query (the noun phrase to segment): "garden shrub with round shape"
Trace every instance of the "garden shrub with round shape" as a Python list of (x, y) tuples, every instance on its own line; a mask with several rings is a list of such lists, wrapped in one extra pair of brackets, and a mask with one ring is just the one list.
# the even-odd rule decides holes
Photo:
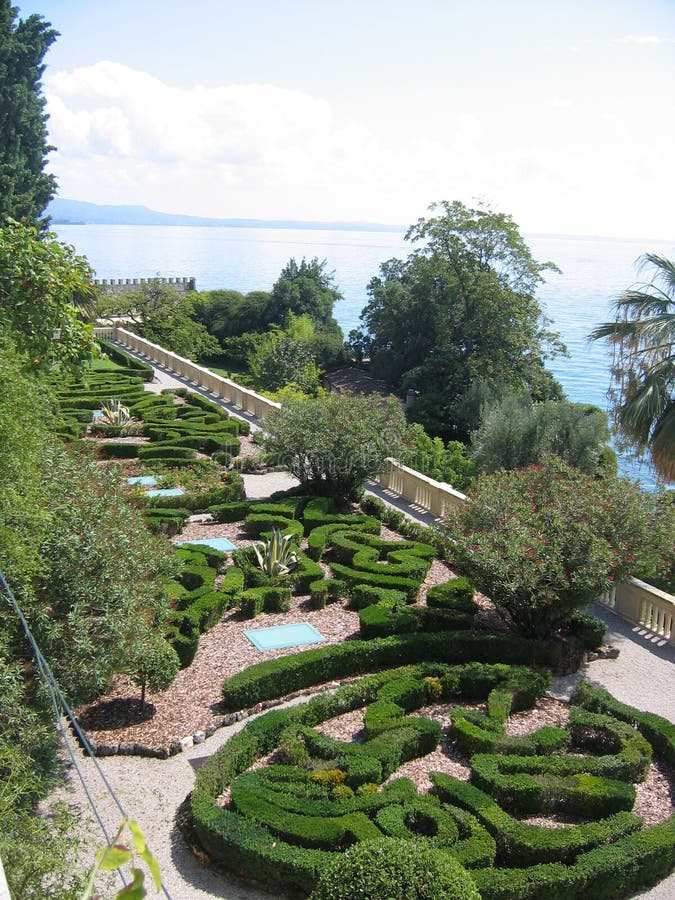
[(311, 896), (312, 900), (396, 900), (480, 900), (480, 895), (470, 874), (456, 861), (421, 843), (393, 838), (382, 838), (358, 844), (346, 851), (324, 874)]

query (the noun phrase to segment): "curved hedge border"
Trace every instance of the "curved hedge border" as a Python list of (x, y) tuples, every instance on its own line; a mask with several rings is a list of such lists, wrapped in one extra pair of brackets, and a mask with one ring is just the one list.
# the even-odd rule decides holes
[[(479, 786), (433, 772), (434, 793), (421, 797), (408, 779), (397, 779), (381, 789), (376, 784), (405, 759), (428, 752), (439, 736), (428, 719), (405, 715), (438, 697), (488, 698), (488, 717), (503, 723), (510, 709), (531, 705), (547, 686), (547, 678), (523, 667), (470, 663), (461, 667), (428, 661), (367, 676), (296, 707), (270, 712), (251, 722), (218, 751), (199, 771), (190, 800), (195, 830), (204, 849), (230, 869), (283, 890), (296, 890), (307, 896), (335, 855), (352, 843), (382, 835), (420, 840), (425, 835), (432, 845), (469, 868), (483, 900), (533, 900), (554, 897), (616, 900), (667, 875), (675, 864), (675, 818), (646, 830), (626, 806), (633, 790), (624, 779), (642, 779), (652, 750), (643, 736), (622, 720), (642, 721), (667, 759), (675, 750), (670, 722), (620, 704), (605, 692), (583, 685), (577, 695), (568, 739), (577, 754), (594, 748), (600, 756), (541, 757), (485, 756), (472, 759), (472, 782), (492, 777), (491, 793), (507, 795), (520, 773), (523, 790), (541, 772), (553, 777), (542, 789), (564, 799), (570, 786), (559, 783), (573, 777), (573, 809), (598, 820), (558, 829), (541, 828), (518, 822)], [(343, 744), (314, 729), (322, 720), (367, 705), (364, 743)], [(277, 748), (282, 764), (245, 772), (254, 761)], [(231, 805), (219, 808), (213, 801), (231, 784)], [(585, 706), (604, 707), (602, 714), (587, 710)], [(607, 713), (614, 706), (621, 719)]]

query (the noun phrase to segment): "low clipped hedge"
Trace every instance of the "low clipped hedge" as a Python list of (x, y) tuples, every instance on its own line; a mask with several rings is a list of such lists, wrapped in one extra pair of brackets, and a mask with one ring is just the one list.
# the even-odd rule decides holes
[(307, 554), (313, 559), (318, 561), (326, 550), (331, 544), (333, 534), (338, 531), (342, 531), (348, 526), (351, 531), (363, 531), (379, 536), (380, 524), (376, 518), (367, 516), (353, 516), (347, 517), (350, 521), (335, 522), (315, 527), (309, 532)]
[[(236, 871), (246, 875), (246, 865), (275, 890), (296, 890), (304, 896), (331, 877), (346, 845), (370, 846), (392, 837), (433, 850), (468, 867), (481, 898), (537, 900), (552, 897), (614, 900), (666, 876), (675, 864), (675, 818), (644, 830), (639, 819), (616, 804), (627, 803), (632, 786), (624, 780), (628, 767), (613, 787), (603, 772), (610, 756), (528, 757), (519, 761), (504, 756), (492, 756), (492, 777), (547, 774), (570, 779), (573, 813), (596, 816), (597, 820), (561, 828), (536, 827), (517, 820), (483, 789), (440, 773), (432, 773), (433, 793), (422, 797), (404, 777), (379, 788), (378, 784), (404, 760), (429, 751), (439, 737), (430, 720), (404, 716), (438, 695), (435, 685), (442, 685), (442, 691), (464, 689), (467, 698), (491, 688), (488, 705), (495, 719), (503, 722), (509, 711), (501, 696), (512, 696), (515, 707), (532, 698), (530, 682), (540, 676), (522, 667), (480, 663), (452, 666), (428, 661), (370, 675), (300, 705), (266, 713), (237, 734), (199, 771), (191, 799), (195, 829), (204, 848)], [(643, 737), (619, 719), (575, 707), (577, 751), (616, 745), (626, 750), (635, 738), (635, 753), (625, 753), (624, 765), (644, 752)], [(366, 704), (365, 738), (361, 743), (343, 743), (315, 729), (321, 722)], [(255, 760), (278, 747), (297, 757), (299, 765), (276, 765), (245, 772)], [(230, 784), (234, 810), (215, 806), (213, 800)], [(669, 723), (662, 720), (651, 723), (666, 742)], [(485, 778), (485, 759), (473, 758), (471, 768)], [(595, 764), (604, 774), (595, 776), (582, 770)], [(512, 786), (503, 781), (499, 790), (508, 798)], [(595, 698), (596, 702), (610, 703), (607, 697)]]
[(642, 821), (629, 812), (619, 812), (596, 821), (555, 829), (543, 828), (522, 823), (503, 810), (489, 795), (467, 782), (462, 782), (442, 773), (431, 773), (431, 778), (435, 791), (442, 801), (458, 805), (474, 814), (495, 839), (501, 864), (508, 866), (530, 866), (545, 862), (572, 862), (578, 854), (638, 831)]
[(377, 604), (369, 605), (359, 611), (359, 624), (361, 637), (365, 640), (413, 632), (426, 631), (430, 632), (469, 629), (472, 624), (472, 615), (451, 610), (399, 605), (394, 607)]
[(138, 373), (144, 382), (151, 382), (154, 377), (154, 370), (152, 366), (128, 354), (111, 342), (106, 340), (100, 340), (99, 343), (102, 349), (108, 358), (118, 365), (129, 370), (135, 374)]
[(152, 445), (144, 446), (138, 451), (138, 456), (141, 461), (155, 460), (174, 459), (194, 460), (197, 458), (194, 450), (184, 447), (178, 447), (171, 445)]
[(248, 514), (251, 508), (251, 501), (242, 500), (240, 501), (231, 501), (226, 503), (216, 504), (209, 507), (208, 511), (212, 516), (215, 522), (222, 523), (229, 523), (242, 521)]
[(240, 595), (239, 604), (242, 615), (247, 618), (252, 618), (262, 612), (286, 612), (290, 609), (291, 591), (290, 587), (276, 586), (263, 586), (246, 589)]
[(96, 449), (97, 455), (102, 458), (118, 458), (123, 459), (137, 458), (141, 449), (147, 445), (130, 442), (112, 442), (100, 443)]
[(590, 711), (595, 711), (606, 714), (627, 723), (638, 730), (647, 740), (655, 750), (671, 767), (675, 767), (675, 725), (668, 720), (655, 714), (638, 710), (617, 700), (605, 690), (582, 681), (578, 686), (572, 698), (572, 703)]
[(464, 577), (457, 577), (443, 583), (429, 587), (426, 596), (427, 606), (432, 607), (466, 612), (473, 615), (478, 609), (474, 599), (475, 595), (475, 588), (470, 580)]
[(224, 709), (237, 710), (327, 681), (359, 674), (380, 667), (390, 667), (423, 660), (451, 663), (459, 663), (477, 660), (490, 663), (496, 661), (528, 665), (533, 664), (545, 665), (551, 660), (547, 643), (508, 635), (487, 632), (461, 631), (430, 634), (397, 635), (392, 637), (367, 641), (349, 641), (342, 644), (321, 647), (257, 664), (225, 680), (222, 689)]

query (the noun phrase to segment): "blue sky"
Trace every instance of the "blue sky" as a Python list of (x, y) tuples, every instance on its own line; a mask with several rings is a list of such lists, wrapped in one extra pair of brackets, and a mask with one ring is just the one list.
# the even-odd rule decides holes
[(436, 200), (482, 201), (513, 215), (524, 231), (675, 239), (675, 184), (672, 161), (675, 142), (675, 3), (671, 0), (560, 0), (464, 0), (340, 0), (193, 0), (191, 4), (154, 0), (39, 0), (17, 3), (22, 17), (39, 12), (62, 34), (49, 52), (44, 82), (50, 116), (50, 138), (57, 147), (50, 160), (61, 196), (101, 203), (138, 203), (164, 211), (227, 217), (367, 220), (409, 225)]

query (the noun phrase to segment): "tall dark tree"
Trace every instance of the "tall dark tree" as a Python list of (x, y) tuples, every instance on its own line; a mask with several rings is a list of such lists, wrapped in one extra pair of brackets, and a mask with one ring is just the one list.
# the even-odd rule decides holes
[(477, 424), (481, 403), (507, 389), (525, 389), (534, 400), (561, 396), (561, 390), (545, 367), (546, 355), (564, 349), (550, 331), (534, 292), (543, 279), (542, 273), (553, 264), (536, 262), (511, 217), (485, 209), (469, 209), (458, 201), (433, 204), (431, 218), (421, 219), (407, 231), (406, 240), (418, 245), (405, 261), (393, 259), (381, 265), (380, 274), (369, 284), (370, 301), (362, 313), (363, 329), (350, 337), (361, 353), (370, 357), (376, 374), (400, 386), (413, 388), (425, 395), (436, 394), (448, 435), (464, 438)]
[(32, 15), (24, 20), (18, 19), (18, 9), (7, 0), (0, 0), (0, 222), (9, 216), (16, 220), (25, 219), (34, 224), (47, 225), (43, 214), (56, 189), (54, 176), (45, 172), (46, 156), (52, 148), (47, 141), (45, 103), (41, 87), (41, 79), (44, 71), (43, 58), (58, 33), (40, 15)]

